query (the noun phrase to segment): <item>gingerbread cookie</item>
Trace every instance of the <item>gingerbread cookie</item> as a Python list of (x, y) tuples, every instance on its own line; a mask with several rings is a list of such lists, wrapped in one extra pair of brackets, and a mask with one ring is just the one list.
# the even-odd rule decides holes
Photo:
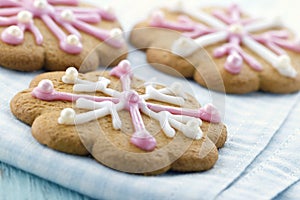
[[(49, 71), (64, 70), (69, 66), (80, 67), (80, 71), (91, 71), (96, 69), (99, 65), (108, 66), (115, 66), (120, 60), (125, 58), (127, 53), (127, 48), (118, 22), (115, 15), (110, 8), (98, 8), (79, 4), (79, 0), (7, 0), (0, 3), (0, 46), (1, 50), (0, 55), (0, 66), (15, 70), (26, 71), (32, 71), (44, 68)], [(81, 66), (84, 60), (85, 65)]]
[(169, 170), (182, 171), (201, 171), (210, 169), (218, 159), (218, 148), (223, 146), (227, 136), (226, 127), (221, 123), (219, 113), (211, 103), (201, 108), (194, 97), (183, 92), (181, 86), (175, 83), (170, 87), (166, 87), (159, 85), (147, 84), (143, 81), (134, 77), (129, 62), (125, 60), (109, 72), (92, 72), (85, 74), (78, 74), (75, 68), (69, 68), (64, 72), (50, 72), (39, 75), (30, 83), (30, 88), (17, 94), (11, 101), (11, 111), (20, 120), (32, 126), (32, 136), (41, 143), (56, 150), (72, 154), (83, 155), (90, 154), (99, 162), (111, 168), (125, 172), (141, 174), (160, 174)]
[[(293, 34), (277, 19), (273, 20), (267, 20), (252, 18), (242, 13), (241, 9), (237, 5), (233, 5), (228, 8), (209, 8), (205, 9), (189, 8), (184, 5), (179, 3), (175, 7), (163, 9), (154, 12), (149, 19), (138, 24), (134, 27), (130, 39), (133, 45), (142, 49), (146, 49), (148, 62), (160, 70), (170, 73), (170, 68), (176, 70), (186, 77), (192, 77), (201, 85), (220, 92), (225, 87), (225, 92), (230, 93), (246, 93), (259, 90), (275, 93), (290, 93), (300, 90), (300, 43), (294, 40)], [(218, 76), (221, 76), (224, 86), (214, 83)], [(215, 65), (208, 62), (203, 48), (212, 59)]]

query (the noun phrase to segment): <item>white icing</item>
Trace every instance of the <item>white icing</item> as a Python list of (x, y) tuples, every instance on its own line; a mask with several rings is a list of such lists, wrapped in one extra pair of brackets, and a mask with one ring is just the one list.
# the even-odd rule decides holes
[(51, 80), (47, 79), (44, 79), (40, 81), (38, 85), (38, 89), (43, 92), (46, 93), (51, 93), (53, 91), (54, 87), (54, 86)]
[(75, 17), (73, 11), (72, 11), (68, 9), (64, 10), (61, 12), (61, 18), (65, 20), (65, 21), (69, 21), (69, 22), (73, 21)]
[(203, 47), (223, 41), (227, 39), (228, 35), (227, 31), (221, 31), (213, 33), (212, 33), (198, 38), (194, 40), (199, 46)]
[(243, 41), (243, 44), (247, 46), (250, 49), (255, 52), (262, 57), (274, 67), (278, 70), (279, 73), (285, 76), (290, 77), (295, 77), (297, 74), (296, 70), (293, 68), (290, 62), (290, 58), (286, 55), (278, 56), (267, 48), (254, 40), (251, 37), (245, 36), (242, 41)]
[(18, 26), (12, 25), (14, 26), (9, 26), (7, 29), (7, 33), (13, 36), (18, 37), (22, 35), (22, 31)]
[(110, 14), (114, 14), (115, 12), (112, 6), (108, 5), (104, 5), (106, 6), (103, 6), (103, 10), (107, 11), (106, 12)]
[(45, 9), (46, 8), (48, 4), (47, 0), (34, 0), (34, 5), (33, 3), (34, 7), (41, 9)]
[[(296, 77), (297, 72), (291, 64), (289, 59), (279, 57), (269, 49), (253, 39), (245, 33), (255, 32), (265, 30), (271, 28), (277, 27), (282, 25), (280, 18), (276, 18), (272, 20), (258, 20), (245, 25), (239, 23), (227, 25), (212, 15), (203, 12), (195, 8), (187, 8), (182, 5), (175, 4), (177, 5), (169, 10), (174, 11), (179, 11), (191, 16), (207, 24), (216, 29), (216, 32), (206, 34), (195, 39), (193, 39), (182, 37), (176, 40), (172, 45), (171, 49), (172, 53), (185, 57), (187, 57), (194, 53), (199, 47), (205, 47), (222, 41), (227, 40), (230, 33), (237, 34), (241, 35), (242, 43), (263, 58), (279, 71), (278, 72), (284, 76), (291, 77)], [(231, 54), (227, 60), (234, 58)], [(162, 17), (157, 15), (157, 21)], [(239, 19), (239, 16), (235, 16), (235, 18)]]
[(120, 96), (120, 92), (114, 90), (109, 88), (107, 88), (110, 83), (110, 80), (105, 78), (106, 77), (99, 77), (97, 82), (93, 82), (79, 79), (77, 79), (76, 83), (73, 87), (73, 91), (78, 92), (95, 92), (99, 91), (107, 95), (112, 96)]
[(178, 1), (171, 6), (168, 7), (169, 10), (173, 12), (183, 12), (184, 10), (184, 3), (183, 2), (179, 0), (180, 1)]
[(180, 38), (176, 40), (173, 44), (171, 48), (172, 53), (176, 54), (180, 56), (185, 57), (189, 56), (195, 52), (199, 47), (194, 41), (193, 39), (185, 37), (180, 37)]
[(297, 71), (292, 67), (290, 57), (286, 55), (282, 55), (278, 57), (277, 61), (278, 62), (274, 65), (277, 70), (278, 70), (280, 74), (285, 75), (285, 76), (293, 78), (296, 77), (297, 73)]
[(282, 22), (279, 17), (277, 17), (271, 20), (260, 20), (255, 23), (251, 23), (247, 25), (244, 26), (245, 31), (249, 32), (253, 32), (265, 30), (271, 28), (282, 26)]
[(160, 92), (164, 94), (179, 96), (180, 97), (185, 98), (187, 97), (185, 92), (183, 91), (183, 87), (181, 83), (177, 82), (173, 82), (175, 83), (172, 83), (170, 87), (166, 87), (158, 90)]
[(66, 108), (62, 110), (60, 114), (60, 117), (58, 119), (58, 123), (61, 124), (71, 125), (74, 124), (75, 117), (76, 115), (75, 111), (71, 108)]
[(111, 38), (114, 38), (115, 40), (122, 41), (124, 40), (123, 35), (122, 37), (123, 31), (119, 28), (116, 28), (112, 29), (109, 33)]
[(240, 24), (233, 24), (229, 26), (229, 30), (231, 33), (240, 34), (244, 33), (245, 32), (244, 27)]
[(203, 134), (200, 128), (200, 125), (197, 126), (198, 122), (193, 120), (189, 121), (187, 124), (183, 124), (180, 122), (171, 118), (170, 117), (169, 122), (171, 125), (171, 126), (180, 131), (187, 137), (193, 139), (197, 139), (195, 140), (201, 139), (201, 138)]
[[(76, 108), (81, 109), (88, 110), (87, 112), (76, 114), (73, 109), (69, 108), (63, 110), (58, 120), (59, 124), (82, 124), (87, 123), (108, 115), (112, 115), (112, 124), (114, 129), (119, 129), (122, 127), (122, 123), (117, 111), (124, 110), (127, 106), (128, 95), (132, 94), (133, 90), (130, 89), (120, 92), (106, 87), (110, 84), (110, 80), (103, 77), (99, 77), (97, 82), (94, 82), (78, 79), (78, 71), (72, 67), (67, 69), (62, 79), (65, 83), (74, 84), (73, 89), (77, 92), (86, 92), (99, 91), (109, 93), (108, 95), (112, 97), (119, 97), (119, 102), (115, 103), (111, 101), (107, 101), (97, 102), (83, 98), (79, 98), (76, 102)], [(163, 131), (167, 137), (174, 137), (176, 133), (175, 129), (179, 130), (187, 137), (194, 139), (200, 139), (202, 136), (200, 128), (202, 122), (200, 119), (183, 115), (174, 115), (167, 111), (155, 112), (148, 108), (144, 99), (153, 99), (159, 101), (177, 105), (183, 105), (185, 100), (181, 97), (172, 96), (177, 95), (184, 96), (182, 86), (178, 83), (173, 83), (170, 87), (159, 89), (155, 89), (151, 84), (146, 86), (146, 91), (144, 95), (134, 96), (138, 99), (130, 99), (139, 103), (141, 111), (148, 116), (158, 121)], [(49, 80), (44, 80), (45, 84), (40, 84), (44, 91), (53, 91), (53, 86), (52, 82), (48, 83)], [(126, 69), (126, 68), (130, 67), (130, 62), (122, 66)], [(122, 78), (129, 78), (129, 74)]]
[(144, 96), (143, 94), (143, 98), (146, 100), (150, 99), (157, 100), (163, 102), (170, 103), (170, 104), (182, 106), (184, 103), (185, 102), (183, 98), (181, 97), (177, 97), (169, 95), (164, 94), (160, 92), (160, 91), (156, 89), (151, 85), (150, 85), (146, 87), (146, 92)]
[(78, 72), (76, 68), (74, 67), (71, 67), (67, 68), (67, 69), (64, 76), (62, 77), (62, 81), (65, 83), (69, 84), (73, 84), (75, 83), (77, 78), (78, 78)]
[(196, 8), (185, 8), (184, 11), (184, 13), (193, 17), (209, 25), (214, 28), (221, 29), (222, 29), (226, 28), (226, 24), (225, 24), (221, 21), (214, 17), (209, 14), (206, 13)]
[(109, 101), (100, 102), (96, 102), (82, 98), (79, 98), (76, 102), (76, 107), (79, 108), (85, 109), (92, 110), (92, 111), (76, 115), (76, 119), (75, 120), (76, 124), (83, 124), (100, 118), (110, 114), (112, 116), (112, 120), (113, 128), (117, 130), (121, 128), (122, 124), (122, 123), (118, 114), (117, 111), (121, 110), (123, 108), (116, 106), (119, 104), (115, 104)]
[(203, 135), (201, 130), (200, 127), (202, 124), (202, 120), (192, 117), (181, 115), (174, 115), (167, 111), (162, 111), (158, 113), (154, 112), (145, 106), (140, 110), (146, 115), (157, 120), (159, 122), (162, 129), (166, 136), (172, 138), (174, 137), (176, 132), (175, 132), (174, 128), (182, 132), (185, 136), (195, 140), (201, 139), (202, 135)]
[(66, 39), (66, 40), (68, 44), (76, 46), (80, 44), (80, 40), (79, 37), (73, 34), (69, 35), (68, 35)]
[(27, 23), (31, 22), (33, 18), (33, 14), (31, 12), (27, 11), (20, 11), (17, 16), (18, 22), (27, 24)]

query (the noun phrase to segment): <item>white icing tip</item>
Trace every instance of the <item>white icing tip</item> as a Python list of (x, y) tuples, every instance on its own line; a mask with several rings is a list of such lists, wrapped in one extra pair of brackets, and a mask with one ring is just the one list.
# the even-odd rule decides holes
[(189, 121), (188, 121), (186, 125), (183, 130), (184, 135), (192, 139), (199, 139), (201, 138), (203, 134), (200, 128), (201, 124), (201, 121), (197, 119), (193, 119)]
[(172, 46), (172, 53), (179, 55), (183, 57), (185, 57), (189, 56), (195, 52), (199, 47), (194, 41), (193, 39), (185, 37), (181, 37), (175, 41)]
[(113, 14), (114, 14), (114, 9), (111, 7), (113, 6), (107, 5), (103, 7), (103, 10), (108, 13)]
[(70, 22), (74, 20), (74, 15), (73, 11), (72, 11), (68, 9), (64, 10), (61, 12), (61, 18), (65, 20), (65, 21), (69, 21)]
[(33, 14), (31, 12), (27, 11), (20, 11), (17, 16), (18, 22), (23, 23), (27, 23), (31, 22), (33, 18)]
[(38, 85), (39, 92), (40, 91), (45, 93), (49, 93), (53, 92), (54, 88), (52, 81), (48, 79), (43, 79), (45, 80), (41, 80)]
[(48, 4), (47, 0), (35, 0), (33, 4), (35, 8), (44, 9), (46, 8)]
[(66, 108), (62, 110), (60, 114), (60, 117), (58, 119), (58, 123), (61, 124), (74, 124), (74, 122), (76, 114), (74, 110), (75, 109), (70, 108)]
[(152, 23), (159, 24), (164, 20), (165, 16), (163, 12), (161, 11), (155, 11), (152, 15), (151, 17)]
[(286, 55), (282, 55), (278, 57), (278, 62), (277, 60), (276, 66), (275, 66), (279, 73), (283, 75), (288, 77), (292, 77), (292, 78), (296, 76), (297, 75), (297, 71), (292, 67), (290, 57)]
[(75, 46), (78, 46), (80, 44), (80, 40), (78, 36), (72, 34), (68, 36), (67, 36), (66, 40), (68, 44)]
[(22, 29), (21, 31), (20, 27), (14, 25), (12, 26), (11, 26), (7, 28), (7, 32), (8, 34), (13, 36), (16, 37), (20, 37), (22, 34)]
[(74, 67), (69, 67), (66, 71), (64, 76), (62, 77), (62, 81), (65, 83), (70, 84), (75, 83), (75, 82), (78, 77), (78, 72), (76, 68)]
[(111, 30), (110, 33), (110, 37), (112, 37), (113, 38), (122, 36), (123, 31), (122, 30), (118, 28), (115, 28)]
[(171, 10), (169, 11), (178, 12), (182, 12), (184, 9), (184, 3), (182, 1), (178, 1), (167, 9)]
[(244, 31), (243, 26), (240, 24), (234, 24), (230, 26), (229, 29), (230, 32), (236, 34), (242, 34)]

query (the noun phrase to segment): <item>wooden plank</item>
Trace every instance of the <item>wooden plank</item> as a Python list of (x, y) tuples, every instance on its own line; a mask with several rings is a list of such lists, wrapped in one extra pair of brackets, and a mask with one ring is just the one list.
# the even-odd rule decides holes
[(8, 165), (4, 163), (0, 162), (0, 200), (10, 200), (15, 199), (19, 200), (26, 199), (33, 199), (31, 200), (37, 199), (41, 200), (45, 199), (58, 200), (64, 199), (81, 200), (89, 200), (91, 199), (80, 194), (43, 179), (31, 174), (25, 172), (14, 167)]

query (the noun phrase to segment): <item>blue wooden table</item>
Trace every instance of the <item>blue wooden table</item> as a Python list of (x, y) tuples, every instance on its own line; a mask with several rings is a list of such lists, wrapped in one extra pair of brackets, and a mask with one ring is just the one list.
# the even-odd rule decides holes
[(76, 192), (70, 190), (48, 181), (40, 178), (34, 175), (30, 174), (18, 169), (1, 162), (0, 163), (0, 200), (26, 200), (24, 199), (32, 200), (41, 200), (45, 199), (54, 200), (68, 199), (77, 200), (89, 200), (90, 198), (82, 195)]

